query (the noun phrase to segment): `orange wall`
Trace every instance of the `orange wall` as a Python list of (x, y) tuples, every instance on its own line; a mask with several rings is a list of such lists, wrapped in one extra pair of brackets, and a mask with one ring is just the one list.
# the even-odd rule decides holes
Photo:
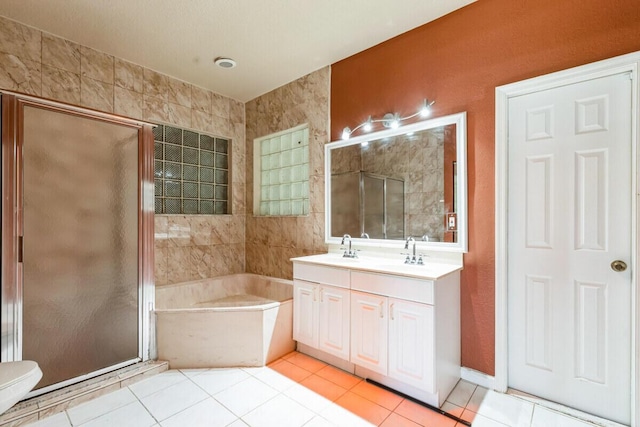
[(494, 90), (497, 86), (631, 52), (640, 50), (640, 3), (635, 0), (479, 0), (477, 2), (446, 16), (332, 65), (331, 92), (331, 140), (339, 139), (342, 128), (362, 123), (370, 114), (378, 118), (387, 112), (414, 113), (424, 98), (435, 99), (434, 116), (440, 116), (464, 111), (468, 113), (468, 159), (469, 253), (464, 256), (465, 266), (462, 276), (462, 365), (494, 375), (494, 129), (495, 113)]

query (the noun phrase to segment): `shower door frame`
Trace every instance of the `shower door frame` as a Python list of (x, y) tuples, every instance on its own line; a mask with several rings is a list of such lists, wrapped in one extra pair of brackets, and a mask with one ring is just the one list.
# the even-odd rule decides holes
[(39, 389), (28, 395), (33, 396), (66, 386), (139, 361), (146, 361), (155, 357), (155, 349), (151, 315), (154, 308), (154, 205), (153, 154), (154, 142), (152, 130), (155, 125), (149, 123), (8, 91), (0, 90), (2, 106), (2, 186), (1, 218), (2, 224), (1, 247), (0, 291), (1, 305), (0, 315), (2, 331), (0, 361), (5, 362), (22, 360), (22, 292), (23, 288), (22, 265), (22, 228), (23, 220), (22, 191), (22, 156), (24, 108), (27, 106), (128, 127), (138, 130), (138, 343), (138, 357), (133, 359)]

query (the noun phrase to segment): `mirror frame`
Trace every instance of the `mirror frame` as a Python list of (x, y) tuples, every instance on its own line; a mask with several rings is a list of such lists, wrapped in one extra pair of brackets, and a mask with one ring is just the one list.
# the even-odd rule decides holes
[[(458, 242), (418, 242), (421, 248), (428, 250), (465, 253), (468, 251), (467, 214), (467, 144), (466, 112), (434, 118), (403, 126), (393, 129), (389, 129), (365, 134), (345, 140), (331, 142), (325, 145), (325, 243), (336, 245), (341, 244), (341, 237), (331, 237), (331, 154), (332, 150), (357, 144), (364, 142), (391, 137), (411, 132), (416, 132), (453, 124), (456, 125), (457, 194), (456, 195), (458, 231)], [(353, 241), (357, 246), (387, 248), (404, 248), (404, 241), (398, 240), (376, 239), (365, 239), (351, 236)]]

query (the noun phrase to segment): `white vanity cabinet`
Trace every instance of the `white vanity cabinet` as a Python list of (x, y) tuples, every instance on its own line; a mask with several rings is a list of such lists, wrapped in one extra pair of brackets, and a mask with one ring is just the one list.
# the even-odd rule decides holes
[(307, 265), (294, 265), (294, 305), (293, 336), (294, 340), (318, 349), (343, 359), (349, 359), (350, 306), (349, 271), (327, 267)]
[[(409, 268), (400, 266), (397, 274), (385, 270), (385, 264), (369, 266), (363, 262), (339, 268), (297, 261), (305, 258), (294, 259), (294, 339), (313, 349), (310, 354), (321, 359), (324, 353), (339, 357), (342, 369), (347, 369), (359, 376), (371, 379), (433, 405), (440, 407), (460, 377), (460, 312), (459, 267), (443, 267), (438, 271), (432, 268), (433, 275), (422, 277)], [(336, 362), (327, 358), (328, 363)]]

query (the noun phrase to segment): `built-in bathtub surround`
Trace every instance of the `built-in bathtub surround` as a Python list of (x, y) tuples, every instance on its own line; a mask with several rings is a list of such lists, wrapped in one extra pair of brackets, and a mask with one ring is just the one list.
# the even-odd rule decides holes
[[(199, 215), (195, 229), (190, 228), (190, 216), (175, 216), (156, 215), (155, 276), (156, 285), (161, 285), (244, 271), (245, 172), (246, 146), (240, 141), (245, 141), (245, 115), (243, 103), (93, 49), (24, 25), (0, 16), (0, 88), (24, 93), (147, 121), (169, 124), (203, 133), (224, 137), (240, 143), (232, 144), (230, 215), (218, 216)], [(222, 226), (232, 227), (221, 240), (211, 236), (212, 231)], [(209, 259), (224, 260), (215, 262), (215, 268), (208, 266)], [(242, 228), (242, 239), (234, 237), (238, 228)], [(179, 229), (167, 229), (179, 224)]]
[(246, 141), (247, 158), (253, 159), (253, 145), (255, 139), (308, 123), (309, 131), (309, 189), (310, 201), (309, 214), (300, 216), (264, 217), (254, 217), (253, 196), (253, 164), (248, 162), (246, 172), (247, 191), (246, 258), (246, 272), (292, 279), (292, 264), (289, 260), (294, 257), (327, 252), (327, 246), (324, 239), (324, 144), (329, 141), (329, 113), (330, 67), (325, 67), (246, 103), (247, 124)]
[(249, 274), (233, 275), (160, 287), (156, 291), (156, 315), (158, 358), (169, 362), (171, 368), (202, 368), (248, 366), (263, 366), (295, 349), (295, 343), (292, 338), (293, 286), (292, 281)]

